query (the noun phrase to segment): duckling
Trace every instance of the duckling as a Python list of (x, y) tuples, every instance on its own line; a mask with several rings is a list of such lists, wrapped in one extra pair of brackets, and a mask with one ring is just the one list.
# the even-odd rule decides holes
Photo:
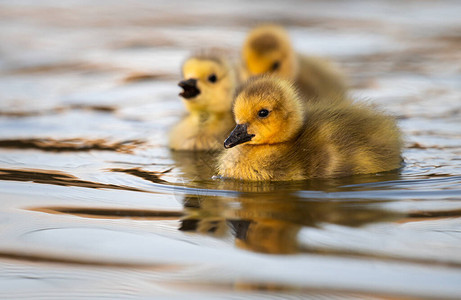
[(331, 178), (359, 174), (383, 172), (399, 168), (401, 163), (401, 140), (400, 133), (393, 118), (387, 116), (365, 104), (346, 104), (339, 101), (337, 106), (323, 103), (314, 103), (307, 105), (301, 100), (292, 82), (273, 76), (263, 76), (251, 79), (242, 86), (236, 97), (233, 108), (236, 126), (224, 143), (224, 147), (229, 149), (221, 154), (218, 163), (218, 175), (222, 177), (254, 181), (282, 181), (301, 180), (313, 178)]
[(223, 141), (235, 125), (231, 111), (231, 105), (238, 78), (235, 69), (229, 60), (217, 51), (209, 51), (197, 53), (186, 60), (182, 67), (182, 74), (183, 80), (178, 84), (183, 90), (179, 95), (181, 96), (188, 113), (180, 122), (173, 127), (170, 133), (169, 147), (174, 150), (221, 150)]
[(300, 55), (297, 54), (292, 47), (288, 34), (281, 26), (273, 25), (262, 25), (253, 29), (248, 35), (243, 45), (242, 54), (242, 76), (245, 80), (251, 76), (267, 73), (272, 73), (290, 80), (294, 81), (304, 96), (304, 100), (309, 102), (322, 101), (328, 101), (331, 99), (346, 99), (344, 96), (347, 90), (346, 83), (343, 74), (332, 64), (324, 58)]

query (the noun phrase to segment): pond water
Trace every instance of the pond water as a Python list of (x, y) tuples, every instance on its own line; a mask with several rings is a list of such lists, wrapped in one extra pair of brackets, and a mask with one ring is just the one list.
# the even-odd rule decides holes
[[(266, 3), (241, 1), (202, 1), (185, 4), (180, 1), (17, 1), (0, 1), (0, 299), (106, 298), (111, 299), (191, 299), (418, 298), (461, 299), (461, 34), (460, 4), (456, 1), (275, 1)], [(237, 52), (248, 29), (264, 20), (286, 25), (298, 52), (331, 57), (350, 78), (351, 95), (359, 101), (370, 101), (397, 117), (405, 137), (404, 166), (398, 171), (338, 179), (283, 183), (246, 183), (213, 179), (215, 154), (170, 152), (166, 145), (168, 129), (184, 114), (177, 85), (180, 65), (190, 52), (201, 47), (221, 47)]]

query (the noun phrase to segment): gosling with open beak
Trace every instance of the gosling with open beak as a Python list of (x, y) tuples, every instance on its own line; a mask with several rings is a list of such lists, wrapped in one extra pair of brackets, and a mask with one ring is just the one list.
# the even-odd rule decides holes
[(185, 99), (190, 99), (195, 97), (200, 94), (200, 91), (197, 86), (197, 80), (193, 78), (190, 79), (181, 81), (177, 84), (184, 90), (179, 95)]

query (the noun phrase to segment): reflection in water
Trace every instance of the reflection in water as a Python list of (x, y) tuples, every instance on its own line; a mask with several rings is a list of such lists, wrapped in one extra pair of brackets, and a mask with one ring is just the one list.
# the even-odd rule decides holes
[[(178, 189), (178, 194), (185, 209), (185, 215), (181, 220), (180, 230), (210, 235), (221, 238), (231, 235), (235, 237), (235, 245), (240, 248), (263, 253), (284, 254), (301, 252), (340, 256), (355, 256), (393, 260), (403, 260), (399, 257), (378, 255), (372, 252), (355, 252), (349, 249), (341, 250), (309, 245), (305, 240), (300, 244), (298, 234), (305, 227), (321, 227), (325, 224), (334, 224), (353, 227), (382, 222), (404, 223), (432, 219), (459, 216), (461, 211), (455, 210), (422, 211), (424, 210), (403, 211), (384, 209), (385, 204), (394, 201), (392, 197), (382, 201), (376, 191), (399, 190), (399, 185), (406, 185), (408, 181), (400, 180), (401, 175), (396, 171), (370, 175), (364, 175), (335, 179), (324, 179), (290, 182), (247, 182), (232, 180), (214, 180), (210, 178), (214, 171), (213, 161), (215, 153), (193, 153), (174, 152), (172, 155), (184, 179), (184, 183), (166, 183), (158, 177), (170, 170), (161, 173), (134, 168), (130, 169), (115, 169), (111, 171), (124, 172), (154, 183), (158, 183)], [(413, 259), (419, 263), (437, 263), (430, 260)], [(435, 185), (441, 179), (433, 179)], [(413, 261), (408, 257), (404, 257), (405, 261)]]
[[(233, 283), (209, 282), (182, 282), (164, 283), (164, 285), (169, 286), (174, 289), (183, 289), (189, 292), (195, 291), (199, 288), (217, 290), (229, 293), (237, 291), (246, 293), (253, 292), (247, 298), (239, 297), (235, 299), (388, 299), (409, 299), (411, 298), (395, 297), (387, 293), (378, 293), (376, 292), (370, 293), (359, 291), (352, 291), (347, 288), (341, 288), (329, 289), (324, 287), (304, 286), (299, 286), (276, 282), (271, 282), (244, 280), (237, 280)], [(261, 292), (260, 297), (254, 296), (256, 292)], [(222, 298), (231, 298), (225, 296)]]
[(135, 73), (128, 74), (123, 80), (124, 83), (130, 83), (143, 81), (164, 80), (174, 80), (178, 79), (178, 76), (167, 73), (155, 73), (137, 72), (133, 72)]
[(417, 211), (406, 213), (384, 209), (381, 204), (385, 205), (386, 201), (372, 200), (347, 200), (342, 201), (338, 199), (311, 200), (298, 197), (292, 194), (286, 194), (285, 200), (281, 201), (280, 195), (276, 193), (253, 194), (249, 197), (245, 196), (230, 198), (218, 196), (188, 195), (184, 197), (185, 215), (182, 219), (180, 230), (221, 237), (231, 234), (235, 237), (235, 245), (240, 248), (260, 253), (279, 254), (305, 253), (327, 255), (338, 257), (354, 257), (433, 265), (440, 265), (458, 268), (461, 264), (457, 260), (446, 261), (437, 259), (416, 257), (391, 253), (378, 253), (371, 251), (361, 251), (345, 248), (344, 249), (319, 245), (312, 245), (304, 238), (301, 244), (298, 235), (300, 230), (307, 227), (321, 227), (326, 224), (333, 224), (354, 227), (383, 222), (405, 223), (410, 222), (419, 222), (444, 218), (461, 217), (461, 210), (423, 212)]
[[(197, 232), (218, 237), (222, 237), (232, 234), (238, 247), (258, 252), (278, 254), (285, 254), (305, 251), (305, 247), (298, 245), (297, 234), (304, 226), (315, 227), (319, 224), (327, 223), (351, 226), (360, 226), (368, 223), (397, 220), (405, 215), (378, 208), (379, 200), (369, 201), (336, 201), (325, 196), (319, 201), (310, 200), (298, 195), (299, 190), (321, 191), (325, 192), (354, 190), (357, 184), (362, 190), (364, 185), (377, 182), (398, 180), (400, 176), (399, 171), (386, 172), (374, 175), (361, 175), (335, 179), (320, 179), (290, 182), (246, 182), (235, 180), (227, 180), (211, 179), (215, 174), (216, 152), (191, 152), (172, 151), (171, 155), (182, 174), (185, 195), (182, 199), (186, 215), (181, 221), (180, 230)], [(207, 194), (207, 189), (227, 191), (227, 196), (219, 196)], [(135, 172), (126, 172), (156, 183), (146, 175)], [(201, 188), (194, 194), (190, 194), (189, 188)]]
[(65, 111), (65, 109), (74, 110), (82, 110), (99, 112), (108, 113), (112, 113), (116, 111), (117, 110), (116, 108), (112, 106), (102, 105), (97, 105), (79, 104), (72, 104), (68, 106), (63, 108)]
[(298, 252), (299, 246), (298, 247), (297, 235), (302, 226), (274, 219), (255, 219), (250, 221), (246, 220), (236, 221), (231, 221), (230, 223), (236, 238), (235, 242), (237, 247), (250, 250), (257, 252), (277, 254), (286, 254)]
[(107, 184), (82, 180), (74, 176), (60, 171), (48, 170), (47, 171), (41, 170), (22, 170), (4, 169), (0, 169), (0, 180), (33, 182), (43, 184), (48, 184), (66, 186), (73, 186), (89, 188), (102, 189), (100, 188), (134, 191), (144, 191), (134, 187), (114, 185), (115, 184)]
[(408, 214), (406, 219), (403, 219), (398, 222), (404, 223), (402, 222), (411, 222), (427, 220), (434, 219), (441, 219), (448, 218), (461, 217), (461, 210), (452, 209), (454, 210), (440, 211), (418, 211), (412, 212)]
[(50, 138), (31, 138), (29, 139), (12, 139), (0, 140), (0, 148), (21, 149), (34, 149), (52, 152), (84, 152), (93, 150), (108, 151), (113, 151), (130, 153), (138, 146), (144, 142), (134, 140), (130, 140), (119, 142), (110, 142), (103, 139), (89, 140), (76, 138), (74, 139), (68, 139), (58, 140)]
[(110, 171), (115, 172), (120, 172), (125, 173), (139, 177), (151, 182), (156, 183), (166, 183), (166, 181), (160, 178), (161, 175), (167, 173), (171, 171), (171, 169), (161, 172), (149, 171), (143, 170), (139, 168), (133, 168), (127, 169), (115, 168), (110, 170)]
[(73, 256), (61, 257), (53, 253), (44, 254), (38, 253), (30, 253), (28, 250), (21, 253), (17, 251), (12, 252), (0, 250), (0, 259), (4, 259), (26, 261), (34, 262), (53, 263), (68, 265), (77, 265), (95, 267), (93, 266), (104, 267), (131, 268), (148, 269), (153, 269), (162, 271), (169, 270), (178, 270), (181, 268), (179, 265), (157, 264), (127, 262), (110, 260), (105, 261), (100, 258), (94, 259), (83, 257), (79, 258), (74, 255)]
[(19, 118), (23, 118), (35, 116), (50, 115), (58, 114), (66, 112), (70, 110), (78, 110), (91, 111), (105, 113), (112, 113), (116, 111), (116, 108), (111, 106), (99, 105), (75, 104), (64, 106), (60, 106), (49, 109), (45, 109), (33, 111), (0, 111), (0, 116), (9, 117)]
[(249, 197), (243, 196), (236, 198), (230, 198), (215, 196), (186, 196), (184, 202), (186, 217), (182, 219), (182, 225), (180, 229), (186, 231), (193, 231), (220, 236), (225, 234), (224, 227), (236, 237), (235, 243), (238, 247), (258, 252), (282, 254), (299, 252), (302, 248), (298, 245), (297, 234), (303, 226), (314, 227), (324, 223), (338, 224), (349, 226), (360, 226), (368, 223), (397, 220), (404, 215), (377, 207), (377, 202), (331, 201), (311, 201), (297, 197), (292, 194), (285, 194), (285, 200), (280, 201), (280, 193), (260, 193)]
[[(305, 227), (318, 227), (324, 224), (334, 224), (353, 227), (382, 222), (409, 222), (460, 215), (458, 211), (425, 211), (401, 212), (388, 210), (383, 208), (385, 202), (377, 197), (376, 192), (380, 190), (398, 189), (399, 184), (407, 184), (401, 180), (400, 170), (380, 173), (329, 179), (319, 179), (291, 182), (246, 182), (235, 180), (212, 180), (211, 177), (215, 174), (213, 153), (198, 153), (191, 155), (173, 151), (172, 156), (186, 181), (184, 186), (230, 191), (225, 195), (211, 195), (199, 190), (192, 194), (186, 188), (183, 200), (186, 215), (181, 221), (180, 230), (196, 232), (222, 238), (231, 234), (235, 237), (235, 245), (240, 248), (262, 253), (287, 254), (300, 252), (339, 256), (379, 257), (374, 253), (357, 253), (352, 250), (341, 250), (311, 246), (307, 243), (299, 244), (298, 233)], [(332, 198), (356, 190), (356, 198), (346, 197), (348, 199)], [(384, 260), (402, 260), (403, 258), (392, 256), (378, 256)], [(434, 261), (414, 260), (419, 263), (437, 263)], [(413, 260), (406, 256), (405, 261)]]
[(127, 209), (92, 208), (78, 207), (33, 207), (28, 210), (54, 214), (68, 214), (82, 217), (104, 219), (120, 219), (124, 218), (150, 220), (158, 220), (177, 219), (183, 216), (183, 212), (179, 211), (155, 210)]

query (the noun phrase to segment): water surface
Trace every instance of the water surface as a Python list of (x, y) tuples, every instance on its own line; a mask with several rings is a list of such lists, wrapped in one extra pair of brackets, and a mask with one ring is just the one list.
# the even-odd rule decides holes
[[(0, 1), (0, 123), (0, 298), (48, 299), (73, 298), (143, 299), (147, 298), (190, 299), (418, 298), (461, 299), (461, 46), (459, 4), (455, 1), (371, 1), (292, 1), (260, 3), (199, 1), (186, 7), (178, 1), (140, 1), (125, 3), (110, 1)], [(168, 129), (182, 116), (183, 108), (177, 95), (180, 64), (190, 52), (201, 47), (219, 47), (237, 51), (249, 27), (262, 21), (276, 21), (287, 26), (298, 52), (329, 56), (349, 75), (352, 95), (359, 101), (370, 101), (397, 117), (405, 137), (404, 166), (398, 171), (336, 179), (283, 183), (248, 183), (213, 179), (215, 154), (171, 152), (166, 146)]]

